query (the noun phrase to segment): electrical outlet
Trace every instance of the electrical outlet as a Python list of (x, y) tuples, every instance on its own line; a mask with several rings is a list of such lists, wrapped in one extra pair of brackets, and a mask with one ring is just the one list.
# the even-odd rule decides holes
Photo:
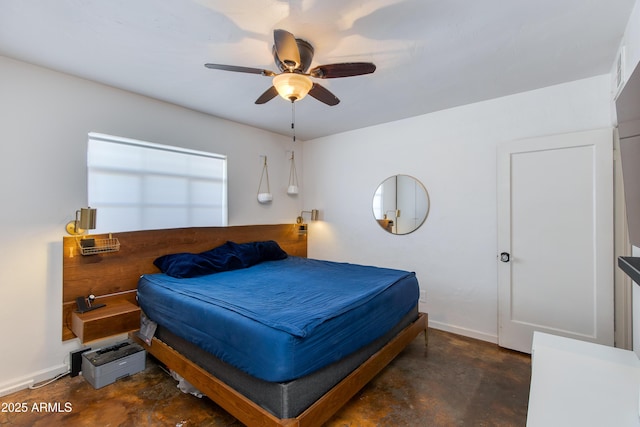
[(82, 354), (92, 349), (89, 347), (81, 349), (70, 352), (70, 376), (73, 377), (77, 376), (81, 372), (82, 364)]

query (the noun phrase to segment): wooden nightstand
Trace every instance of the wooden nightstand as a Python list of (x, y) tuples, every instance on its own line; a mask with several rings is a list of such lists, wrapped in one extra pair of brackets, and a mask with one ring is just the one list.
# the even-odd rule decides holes
[(114, 300), (107, 302), (106, 306), (95, 310), (84, 313), (73, 312), (71, 328), (73, 332), (83, 343), (111, 336), (136, 330), (140, 328), (140, 308), (134, 304), (126, 300)]

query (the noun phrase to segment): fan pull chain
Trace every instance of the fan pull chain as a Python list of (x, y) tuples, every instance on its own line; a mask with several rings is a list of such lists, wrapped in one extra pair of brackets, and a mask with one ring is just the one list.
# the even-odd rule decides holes
[(294, 100), (291, 101), (292, 109), (292, 121), (291, 125), (293, 142), (294, 143), (296, 142), (295, 127), (295, 104)]
[(288, 194), (292, 195), (296, 195), (299, 191), (297, 173), (295, 166), (295, 144), (296, 140), (295, 131), (295, 103), (292, 99), (292, 121), (291, 125), (292, 133), (292, 148), (290, 162), (290, 166), (289, 185), (287, 191)]

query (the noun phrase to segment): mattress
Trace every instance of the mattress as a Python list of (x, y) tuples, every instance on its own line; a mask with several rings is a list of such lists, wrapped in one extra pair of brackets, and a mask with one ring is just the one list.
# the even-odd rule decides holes
[(417, 303), (419, 292), (417, 280), (414, 273), (400, 270), (309, 259), (290, 256), (283, 260), (263, 262), (252, 267), (193, 278), (179, 279), (162, 274), (145, 275), (140, 278), (138, 289), (138, 303), (149, 318), (174, 334), (194, 344), (225, 362), (256, 378), (271, 382), (284, 382), (305, 376), (339, 360), (381, 337), (402, 319)]
[(225, 383), (280, 419), (293, 418), (298, 416), (344, 378), (384, 346), (400, 332), (418, 318), (417, 305), (405, 315), (402, 320), (381, 337), (344, 358), (301, 378), (286, 382), (269, 382), (258, 379), (220, 360), (193, 344), (173, 334), (162, 326), (158, 326), (155, 336), (162, 341)]

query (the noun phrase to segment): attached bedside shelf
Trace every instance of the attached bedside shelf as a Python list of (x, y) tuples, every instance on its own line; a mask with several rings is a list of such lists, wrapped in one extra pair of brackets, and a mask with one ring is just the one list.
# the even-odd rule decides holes
[(106, 306), (95, 310), (84, 313), (72, 312), (72, 318), (71, 329), (76, 336), (83, 342), (88, 342), (139, 329), (140, 323), (140, 308), (134, 304), (126, 300), (114, 300), (109, 302), (108, 301)]
[(84, 239), (77, 239), (78, 245), (81, 255), (93, 255), (112, 252), (116, 252), (120, 250), (120, 241), (116, 238), (109, 238), (101, 239), (89, 238)]

